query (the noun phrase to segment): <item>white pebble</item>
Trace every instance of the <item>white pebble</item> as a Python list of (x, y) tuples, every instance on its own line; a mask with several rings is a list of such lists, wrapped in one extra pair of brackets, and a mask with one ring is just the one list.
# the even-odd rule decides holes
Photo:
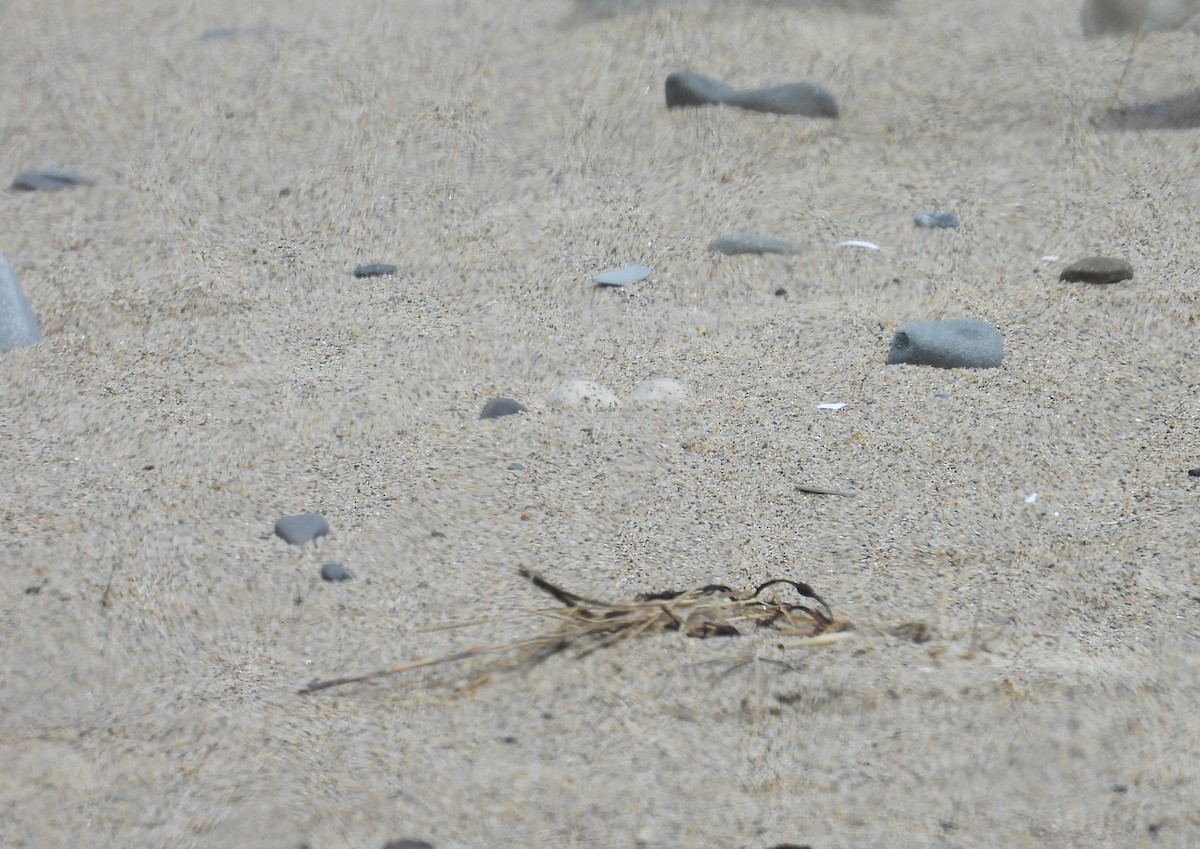
[(687, 400), (691, 395), (690, 391), (685, 385), (678, 381), (670, 378), (658, 378), (644, 381), (635, 389), (630, 398), (631, 405), (646, 407), (670, 406)]
[(551, 409), (574, 409), (596, 411), (613, 410), (618, 408), (620, 404), (618, 397), (608, 388), (594, 381), (583, 379), (571, 379), (562, 383), (551, 392), (546, 405)]

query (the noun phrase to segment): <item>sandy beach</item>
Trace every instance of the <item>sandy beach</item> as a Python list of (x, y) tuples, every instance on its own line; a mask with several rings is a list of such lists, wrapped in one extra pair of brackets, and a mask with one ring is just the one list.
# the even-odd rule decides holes
[[(0, 847), (381, 847), (400, 838), (453, 847), (1073, 847), (1200, 846), (1200, 476), (1197, 257), (1200, 124), (1154, 110), (1200, 91), (1196, 34), (1158, 33), (1140, 39), (1117, 102), (1124, 124), (1105, 117), (1131, 46), (1128, 37), (1082, 38), (1078, 2), (624, 2), (601, 0), (189, 3), (12, 0), (0, 7), (0, 185), (25, 168), (68, 167), (96, 184), (52, 193), (0, 190), (0, 241), (46, 337), (0, 357)], [(505, 653), (300, 696), (304, 684), (547, 632), (554, 603), (516, 573), (522, 566), (587, 597), (610, 600), (713, 583), (748, 589), (776, 576), (811, 583), (852, 631), (818, 647), (763, 629), (719, 640), (656, 632), (516, 670)], [(664, 105), (663, 80), (683, 69), (749, 88), (805, 80), (828, 88), (841, 108), (836, 120)], [(888, 346), (901, 321), (983, 318), (1004, 336), (1003, 366), (982, 371), (886, 365)], [(625, 400), (641, 382), (664, 376), (684, 382), (693, 395), (674, 407), (552, 410), (547, 396), (566, 378), (595, 379)], [(1135, 278), (1110, 286), (1059, 281), (1064, 264), (1090, 254), (1128, 259)], [(708, 242), (742, 230), (801, 242), (797, 256), (720, 256)], [(333, 531), (316, 545), (290, 546), (272, 532), (278, 517), (321, 512)], [(654, 272), (627, 289), (593, 288), (591, 276), (633, 262)], [(529, 412), (481, 422), (483, 403), (503, 395)], [(958, 229), (918, 229), (914, 214), (953, 210)], [(361, 263), (395, 263), (394, 276), (354, 278)], [(341, 561), (356, 579), (325, 583), (319, 567)], [(905, 622), (927, 629), (921, 642), (890, 631)]]

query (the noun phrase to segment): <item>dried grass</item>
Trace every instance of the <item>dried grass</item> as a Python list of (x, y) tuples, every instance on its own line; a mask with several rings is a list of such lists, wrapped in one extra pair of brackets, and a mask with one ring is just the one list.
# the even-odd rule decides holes
[[(519, 662), (530, 666), (569, 649), (581, 656), (624, 640), (646, 635), (672, 631), (696, 638), (736, 636), (767, 628), (782, 636), (806, 638), (805, 645), (821, 645), (836, 641), (853, 627), (847, 622), (837, 620), (827, 602), (804, 582), (776, 578), (765, 582), (749, 593), (714, 584), (690, 590), (649, 593), (625, 601), (606, 602), (577, 595), (554, 584), (525, 567), (517, 571), (536, 588), (553, 597), (562, 607), (550, 613), (561, 621), (556, 629), (527, 639), (474, 647), (438, 658), (424, 659), (359, 675), (310, 682), (298, 692), (306, 694), (338, 686), (392, 676), (427, 667), (466, 660), (480, 655), (504, 652), (519, 652)], [(797, 601), (780, 600), (781, 593), (797, 596)]]

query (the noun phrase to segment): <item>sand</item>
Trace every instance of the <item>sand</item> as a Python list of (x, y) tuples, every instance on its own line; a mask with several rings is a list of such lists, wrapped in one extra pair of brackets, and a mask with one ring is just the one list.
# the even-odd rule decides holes
[[(0, 8), (0, 173), (69, 166), (98, 184), (53, 194), (0, 192), (0, 241), (46, 332), (43, 342), (0, 357), (0, 846), (369, 847), (407, 836), (439, 847), (1007, 847), (1188, 846), (1200, 843), (1200, 643), (1198, 426), (1196, 226), (1200, 139), (1195, 129), (1115, 129), (1102, 125), (1130, 41), (1081, 38), (1077, 3), (1024, 0), (965, 8), (962, 3), (564, 2), (167, 3), (12, 0)], [(548, 602), (515, 573), (522, 565), (582, 594), (609, 599), (715, 582), (746, 588), (774, 576), (810, 582), (858, 632), (821, 649), (762, 634), (704, 641), (666, 633), (515, 672), (475, 661), (300, 697), (304, 683), (539, 633), (554, 621), (525, 615)], [(684, 68), (748, 87), (808, 79), (831, 89), (843, 108), (837, 122), (663, 106), (662, 81)], [(1004, 334), (1004, 366), (979, 372), (884, 365), (898, 321), (985, 318)], [(1200, 88), (1194, 34), (1144, 37), (1119, 97), (1125, 106), (1158, 102)], [(684, 380), (695, 397), (677, 408), (589, 413), (547, 410), (545, 398), (564, 378), (593, 378), (626, 398), (643, 379)], [(740, 230), (804, 242), (799, 256), (723, 257), (704, 250), (711, 238)], [(1063, 263), (1093, 253), (1128, 258), (1136, 278), (1110, 287), (1058, 282)], [(323, 512), (333, 529), (317, 550), (291, 548), (271, 532), (280, 515)], [(592, 289), (591, 275), (636, 261), (655, 273), (630, 291)], [(522, 401), (530, 414), (479, 422), (482, 404), (500, 394)], [(918, 230), (913, 214), (954, 210), (958, 230)], [(396, 276), (357, 280), (350, 272), (362, 262), (395, 262)], [(920, 644), (877, 629), (923, 621), (932, 638)], [(319, 566), (341, 560), (357, 580), (324, 584)], [(263, 27), (236, 38), (199, 38), (208, 27)]]

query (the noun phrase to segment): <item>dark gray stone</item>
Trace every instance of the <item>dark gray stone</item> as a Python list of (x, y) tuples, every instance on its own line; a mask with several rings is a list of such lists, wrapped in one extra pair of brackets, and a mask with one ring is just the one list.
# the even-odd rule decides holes
[(356, 278), (365, 278), (395, 274), (398, 270), (397, 266), (389, 264), (365, 264), (359, 266), (354, 269), (353, 273)]
[(839, 117), (839, 108), (835, 98), (829, 91), (815, 84), (800, 82), (764, 88), (742, 91), (725, 98), (724, 103), (752, 111), (783, 115), (797, 115), (810, 117), (835, 118)]
[(950, 212), (938, 210), (933, 212), (919, 214), (914, 217), (914, 221), (917, 227), (932, 229), (946, 229), (957, 228), (960, 224), (960, 218), (955, 214)]
[(27, 298), (18, 281), (6, 257), (0, 253), (0, 352), (35, 343), (43, 339), (40, 327)]
[(722, 81), (689, 71), (674, 72), (668, 76), (665, 85), (666, 103), (669, 108), (721, 104), (726, 98), (736, 94), (734, 89)]
[(762, 88), (738, 91), (722, 81), (689, 71), (670, 73), (665, 84), (665, 95), (668, 108), (725, 104), (757, 112), (814, 117), (836, 118), (839, 114), (839, 107), (833, 95), (821, 86), (805, 82), (792, 83)]
[(524, 412), (528, 412), (527, 408), (513, 399), (505, 397), (495, 397), (486, 402), (480, 414), (479, 419), (492, 419)]
[(942, 368), (993, 368), (1001, 366), (1003, 343), (1000, 333), (992, 324), (976, 319), (951, 319), (947, 320), (906, 322), (900, 325), (891, 343), (887, 364), (927, 365)]
[(383, 849), (434, 849), (433, 845), (425, 841), (410, 839), (399, 839), (390, 841), (384, 845)]
[(40, 170), (24, 171), (17, 174), (12, 183), (11, 189), (22, 191), (43, 191), (52, 192), (73, 186), (93, 186), (95, 181), (64, 169), (50, 168)]
[(795, 254), (803, 251), (803, 246), (780, 238), (765, 236), (741, 232), (726, 235), (713, 240), (709, 245), (709, 250), (729, 255), (745, 254), (749, 253), (756, 254), (772, 253), (777, 254)]
[(320, 574), (322, 579), (328, 582), (341, 582), (353, 580), (353, 575), (341, 562), (330, 562), (322, 565)]
[(1113, 283), (1133, 278), (1133, 267), (1128, 261), (1117, 258), (1094, 256), (1078, 260), (1065, 267), (1060, 274), (1060, 281), (1100, 284)]
[(303, 513), (296, 515), (282, 517), (275, 522), (275, 533), (289, 544), (296, 545), (301, 545), (327, 535), (330, 531), (330, 527), (326, 519), (323, 515), (315, 513)]

